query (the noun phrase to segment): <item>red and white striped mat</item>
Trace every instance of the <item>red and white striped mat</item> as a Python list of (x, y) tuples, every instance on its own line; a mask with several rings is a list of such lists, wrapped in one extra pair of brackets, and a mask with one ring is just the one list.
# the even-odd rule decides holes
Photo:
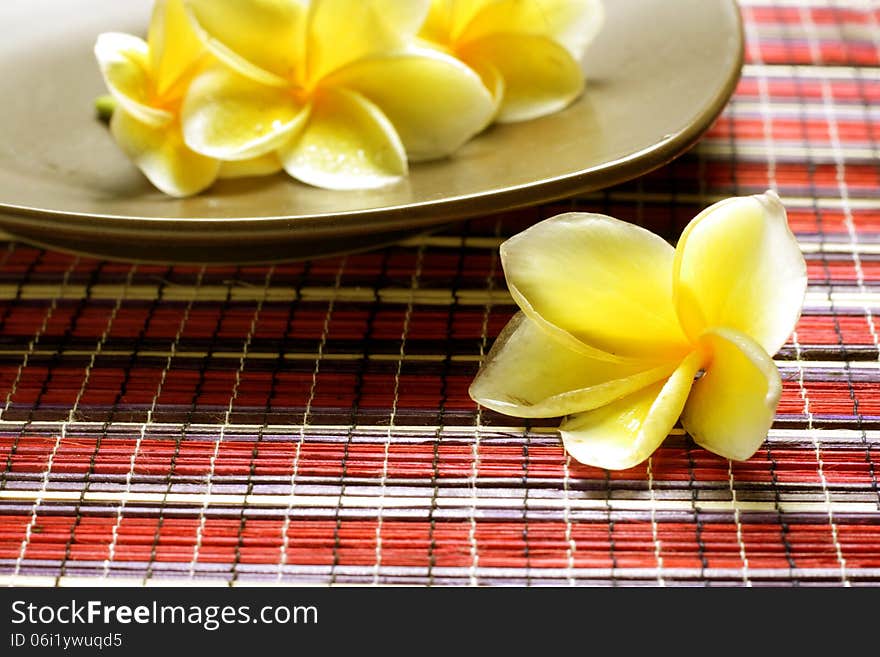
[[(82, 259), (17, 244), (0, 244), (0, 584), (178, 583), (583, 584), (880, 584), (880, 9), (875, 2), (750, 0), (742, 3), (749, 49), (743, 79), (726, 113), (692, 152), (654, 174), (604, 192), (459, 225), (445, 232), (372, 253), (275, 267), (209, 268), (134, 266)], [(644, 225), (673, 241), (699, 208), (727, 196), (762, 192), (771, 187), (782, 195), (809, 265), (810, 282), (803, 319), (777, 359), (785, 384), (778, 417), (763, 448), (748, 462), (732, 464), (697, 447), (679, 429), (646, 465), (612, 474), (568, 461), (552, 421), (527, 423), (476, 409), (465, 392), (482, 355), (514, 311), (496, 255), (499, 242), (538, 219), (571, 209), (603, 212)]]

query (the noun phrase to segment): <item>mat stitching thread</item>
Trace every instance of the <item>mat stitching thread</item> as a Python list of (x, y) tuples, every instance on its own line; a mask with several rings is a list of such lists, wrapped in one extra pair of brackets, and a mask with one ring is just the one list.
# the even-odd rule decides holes
[(199, 519), (193, 550), (193, 556), (190, 564), (189, 575), (192, 580), (195, 575), (207, 520), (207, 511), (210, 505), (210, 498), (213, 490), (216, 462), (219, 455), (220, 447), (224, 440), (226, 431), (229, 426), (234, 405), (238, 397), (242, 374), (247, 362), (248, 353), (269, 289), (275, 270), (275, 266), (270, 266), (265, 274), (262, 293), (254, 309), (248, 331), (242, 345), (239, 365), (235, 373), (232, 391), (209, 462), (209, 470), (205, 478), (206, 492)]
[[(153, 417), (175, 354), (183, 332), (187, 326), (196, 296), (194, 294), (185, 307), (169, 349), (169, 354), (166, 358), (164, 366), (159, 376), (159, 380), (144, 421), (139, 426), (137, 439), (133, 448), (125, 481), (125, 488), (119, 505), (117, 509), (116, 519), (111, 532), (111, 541), (108, 547), (108, 555), (104, 562), (102, 577), (107, 578), (110, 572), (111, 564), (114, 560), (119, 538), (119, 531), (121, 527), (128, 496), (130, 496), (136, 469), (136, 460), (146, 436), (147, 429), (151, 426)], [(199, 271), (195, 283), (195, 290), (200, 289), (206, 269), (202, 267)], [(161, 302), (167, 283), (166, 276), (156, 298)], [(154, 554), (155, 545), (151, 549), (151, 558)]]
[(340, 487), (338, 500), (335, 511), (333, 541), (332, 562), (330, 570), (330, 584), (335, 584), (338, 576), (338, 569), (340, 557), (342, 518), (342, 506), (347, 487), (347, 472), (350, 449), (358, 419), (363, 394), (364, 378), (369, 360), (369, 345), (375, 328), (374, 324), (379, 311), (382, 300), (380, 293), (383, 284), (388, 277), (388, 270), (393, 246), (384, 250), (381, 267), (372, 291), (373, 299), (368, 313), (366, 327), (364, 333), (363, 348), (358, 366), (354, 392), (349, 419), (349, 423), (341, 461), (341, 470), (339, 480)]
[[(479, 554), (477, 538), (477, 526), (476, 517), (478, 506), (478, 481), (480, 462), (480, 445), (483, 408), (477, 404), (474, 428), (474, 440), (472, 444), (472, 465), (470, 482), (472, 509), (469, 515), (469, 525), (468, 540), (470, 548), (471, 563), (468, 574), (468, 581), (470, 586), (477, 586), (479, 582), (477, 574), (479, 566)], [(487, 292), (487, 301), (484, 307), (481, 325), (481, 333), (479, 346), (480, 366), (484, 361), (488, 344), (488, 325), (493, 303), (493, 293), (495, 289), (495, 279), (499, 258), (498, 251), (493, 251), (485, 284)], [(502, 223), (500, 217), (495, 223), (495, 237), (500, 236)]]
[(733, 461), (728, 459), (728, 485), (731, 498), (731, 503), (736, 530), (736, 534), (739, 550), (739, 555), (743, 565), (741, 570), (743, 584), (747, 587), (752, 587), (752, 583), (749, 574), (749, 564), (743, 532), (743, 525), (741, 518), (735, 483), (734, 484)]
[[(294, 456), (290, 481), (290, 499), (285, 514), (281, 534), (282, 540), (277, 581), (281, 581), (283, 577), (283, 569), (287, 562), (287, 550), (289, 546), (289, 531), (291, 515), (293, 511), (296, 492), (296, 479), (298, 475), (302, 447), (305, 440), (305, 429), (308, 425), (317, 388), (317, 383), (321, 364), (328, 338), (331, 319), (334, 311), (336, 298), (331, 296), (323, 322), (321, 336), (313, 369), (309, 394), (305, 407), (302, 421), (299, 428), (299, 435)], [(348, 260), (344, 257), (340, 263), (335, 279), (335, 289), (339, 289)]]
[[(400, 338), (399, 358), (394, 377), (392, 405), (389, 417), (389, 424), (384, 444), (382, 472), (379, 481), (380, 489), (376, 520), (375, 541), (375, 562), (373, 574), (373, 585), (379, 584), (382, 561), (382, 536), (384, 501), (388, 476), (390, 448), (399, 403), (400, 383), (406, 351), (406, 343), (409, 333), (414, 303), (411, 299), (405, 311), (403, 325)], [(424, 260), (425, 246), (421, 245), (417, 251), (415, 268), (410, 280), (410, 288), (413, 294), (419, 287)]]
[(656, 563), (657, 583), (659, 587), (666, 587), (666, 581), (664, 575), (664, 562), (662, 554), (662, 545), (659, 535), (659, 528), (656, 513), (656, 494), (654, 486), (653, 465), (653, 457), (649, 457), (647, 464), (647, 475), (648, 479), (647, 483), (651, 501), (650, 512), (651, 532), (654, 549), (654, 556)]
[(610, 574), (611, 586), (615, 587), (619, 586), (619, 568), (615, 535), (615, 531), (616, 523), (611, 502), (613, 490), (612, 489), (610, 471), (604, 470), (604, 486), (605, 490), (604, 507), (606, 523), (608, 528), (609, 550), (609, 554), (611, 561), (611, 570)]
[[(153, 575), (156, 563), (156, 557), (161, 539), (161, 534), (165, 519), (165, 510), (167, 506), (167, 501), (173, 487), (177, 464), (181, 448), (191, 425), (205, 381), (205, 376), (218, 340), (218, 335), (223, 323), (232, 297), (233, 283), (226, 281), (226, 294), (210, 337), (206, 354), (199, 366), (199, 375), (187, 414), (181, 425), (172, 454), (168, 472), (165, 478), (165, 488), (158, 510), (157, 523), (151, 548), (149, 560), (143, 580), (145, 587)], [(236, 268), (235, 278), (240, 274), (240, 268)]]
[(564, 499), (563, 518), (565, 526), (566, 560), (566, 581), (569, 586), (576, 586), (576, 581), (574, 576), (575, 554), (577, 550), (577, 544), (573, 536), (573, 529), (571, 517), (571, 491), (570, 487), (571, 475), (571, 456), (565, 452), (564, 457), (564, 468), (563, 485)]
[[(277, 393), (279, 378), (280, 374), (284, 367), (285, 358), (291, 337), (291, 329), (302, 300), (302, 289), (312, 269), (312, 263), (308, 260), (303, 265), (295, 287), (295, 300), (289, 304), (283, 334), (279, 345), (277, 357), (272, 368), (270, 383), (263, 412), (262, 421), (257, 431), (257, 435), (252, 448), (249, 462), (245, 493), (245, 500), (253, 494), (259, 451), (266, 431), (268, 427), (274, 399)], [(233, 561), (230, 567), (231, 575), (227, 585), (234, 587), (240, 575), (240, 567), (244, 545), (244, 537), (247, 521), (247, 505), (242, 505), (239, 514), (239, 525), (236, 536), (236, 543)], [(284, 531), (279, 535), (282, 545)]]
[[(844, 160), (840, 148), (840, 140), (837, 122), (832, 109), (833, 103), (832, 90), (824, 77), (821, 82), (823, 100), (826, 114), (826, 121), (835, 162), (835, 174), (842, 205), (845, 225), (852, 248), (852, 258), (860, 291), (865, 294), (864, 277), (860, 257), (858, 253), (858, 239), (853, 221), (852, 212), (848, 202), (849, 197)], [(838, 527), (833, 515), (830, 492), (825, 474), (818, 433), (813, 433), (813, 442), (822, 489), (828, 509), (828, 514), (833, 543), (840, 566), (842, 583), (846, 588), (851, 585), (847, 572), (847, 567), (839, 537)], [(807, 41), (814, 65), (821, 63), (821, 55), (815, 33), (815, 26), (809, 11), (799, 7), (799, 14), (806, 31)], [(800, 377), (799, 382), (803, 391), (804, 400), (809, 419), (809, 427), (813, 429), (813, 416), (809, 409), (806, 389), (803, 385), (803, 367), (799, 366)], [(866, 317), (870, 333), (876, 344), (877, 338), (871, 310), (865, 305)], [(796, 343), (798, 357), (800, 361), (800, 344)]]
[[(68, 422), (62, 425), (62, 435), (66, 435), (67, 428), (73, 421), (83, 395), (86, 390), (97, 358), (102, 352), (133, 279), (137, 271), (137, 265), (133, 265), (126, 276), (123, 288), (109, 315), (103, 331), (97, 342), (85, 371), (83, 380), (78, 394), (68, 417)], [(59, 586), (62, 578), (66, 575), (67, 566), (71, 551), (76, 538), (77, 530), (81, 523), (83, 517), (81, 513), (82, 506), (89, 491), (96, 464), (97, 458), (104, 438), (106, 434), (108, 422), (105, 422), (103, 431), (95, 441), (95, 447), (91, 454), (87, 471), (84, 475), (84, 484), (74, 510), (74, 521), (68, 536), (55, 585)]]
[[(57, 307), (57, 297), (52, 299), (43, 317), (41, 324), (34, 336), (29, 342), (27, 349), (14, 377), (2, 409), (0, 409), (0, 420), (4, 417), (10, 407), (23, 373), (28, 364), (30, 356), (46, 330), (49, 322)], [(2, 472), (0, 472), (0, 490), (5, 489), (7, 482), (7, 474), (11, 471), (12, 463), (16, 455), (19, 442), (24, 430), (24, 425), (14, 441)], [(79, 259), (73, 259), (63, 276), (60, 288), (62, 294), (69, 283), (69, 279), (78, 264)], [(21, 295), (21, 288), (25, 283), (25, 278), (18, 287), (17, 295)], [(46, 251), (42, 251), (40, 258), (44, 255)], [(38, 257), (35, 262), (39, 261)]]
[[(870, 119), (869, 104), (865, 90), (864, 75), (862, 69), (857, 69), (854, 77), (858, 87), (871, 149), (874, 155), (875, 169), (880, 173), (880, 148), (878, 148), (878, 137), (876, 131), (876, 122)], [(865, 459), (869, 469), (872, 485), (878, 499), (878, 510), (880, 510), (880, 485), (878, 481), (877, 469), (871, 453), (873, 447), (868, 443), (866, 433), (863, 428), (862, 438), (865, 449)], [(872, 26), (870, 33), (877, 55), (880, 62), (880, 24), (874, 11), (867, 11), (867, 17)], [(880, 342), (876, 331), (871, 332), (878, 359), (880, 361)], [(857, 412), (860, 424), (862, 423), (862, 416)], [(869, 330), (873, 327), (869, 324)]]
[(522, 471), (521, 484), (523, 491), (522, 524), (523, 555), (525, 562), (525, 579), (527, 587), (532, 585), (531, 562), (529, 535), (529, 491), (530, 487), (529, 483), (530, 443), (530, 420), (525, 418), (524, 423), (523, 434), (524, 440), (522, 444), (522, 461), (521, 465)]
[[(691, 504), (695, 527), (695, 540), (697, 544), (698, 551), (698, 555), (700, 562), (700, 578), (704, 579), (704, 574), (709, 565), (706, 553), (706, 547), (703, 538), (703, 530), (704, 532), (702, 517), (697, 504), (699, 500), (699, 492), (696, 486), (696, 481), (695, 462), (693, 454), (693, 441), (689, 436), (685, 436), (685, 447), (688, 464), (688, 487), (691, 493)], [(708, 586), (708, 582), (704, 581), (704, 586)]]
[[(41, 249), (37, 256), (31, 260), (28, 266), (16, 285), (15, 292), (0, 316), (0, 334), (5, 330), (7, 321), (12, 314), (17, 305), (21, 300), (23, 291), (30, 280), (33, 273), (44, 257), (47, 252)], [(16, 242), (7, 242), (6, 248), (5, 252), (0, 260), (0, 270), (6, 266), (9, 260), (16, 250)]]
[[(807, 389), (804, 380), (804, 368), (799, 365), (798, 374), (798, 382), (800, 395), (803, 402), (803, 409), (807, 419), (807, 426), (810, 433), (817, 465), (817, 470), (826, 507), (833, 543), (840, 569), (840, 576), (844, 586), (850, 586), (846, 563), (838, 537), (838, 532), (829, 489), (824, 472), (824, 462), (821, 455), (820, 441), (814, 426), (814, 419)], [(800, 362), (801, 347), (796, 330), (791, 336)]]
[[(51, 360), (37, 396), (19, 433), (15, 447), (32, 422), (34, 414), (50, 385), (58, 362), (62, 357), (66, 346), (72, 338), (81, 315), (89, 300), (89, 294), (101, 271), (103, 265), (99, 265), (92, 273), (86, 287), (86, 294), (78, 303), (59, 343), (58, 349)], [(37, 524), (39, 512), (45, 494), (48, 490), (55, 458), (65, 436), (67, 428), (75, 413), (75, 405), (69, 413), (67, 422), (63, 422), (48, 458), (46, 468), (39, 493), (33, 502), (31, 514), (9, 584), (13, 585), (21, 570), (33, 531)], [(67, 272), (72, 272), (79, 263), (78, 256), (73, 261), (66, 273), (61, 288), (62, 295), (69, 275)], [(51, 314), (47, 313), (44, 324), (40, 328), (40, 336), (45, 329)], [(6, 484), (6, 473), (4, 471), (0, 489)], [(21, 367), (23, 371), (27, 364), (23, 361)], [(81, 389), (77, 399), (83, 394)]]
[(439, 493), (440, 442), (446, 415), (446, 407), (448, 400), (448, 377), (452, 361), (452, 338), (454, 331), (456, 313), (460, 307), (459, 290), (463, 279), (467, 239), (472, 226), (469, 221), (463, 225), (460, 241), (455, 273), (450, 286), (452, 301), (448, 309), (445, 329), (446, 343), (446, 351), (440, 378), (440, 397), (437, 422), (433, 442), (431, 472), (431, 482), (432, 488), (429, 518), (427, 585), (432, 587), (435, 578), (434, 569), (436, 565), (436, 515)]

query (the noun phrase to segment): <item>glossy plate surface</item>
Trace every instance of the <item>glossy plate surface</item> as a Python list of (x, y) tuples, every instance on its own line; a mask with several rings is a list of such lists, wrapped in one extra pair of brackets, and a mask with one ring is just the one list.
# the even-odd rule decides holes
[(182, 200), (171, 199), (152, 188), (116, 147), (105, 126), (94, 118), (93, 99), (105, 91), (91, 50), (95, 39), (103, 31), (145, 32), (151, 5), (148, 0), (33, 0), (0, 4), (0, 23), (5, 27), (0, 54), (0, 228), (26, 241), (104, 257), (163, 262), (253, 262), (292, 259), (346, 251), (386, 243), (433, 225), (473, 215), (512, 208), (606, 187), (632, 178), (668, 162), (692, 145), (723, 109), (738, 80), (742, 59), (742, 36), (738, 11), (733, 0), (605, 0), (607, 23), (584, 57), (587, 91), (579, 101), (558, 114), (533, 121), (489, 128), (450, 159), (413, 165), (408, 179), (389, 188), (360, 192), (338, 192), (307, 187), (281, 174), (266, 178), (220, 182), (200, 196)]

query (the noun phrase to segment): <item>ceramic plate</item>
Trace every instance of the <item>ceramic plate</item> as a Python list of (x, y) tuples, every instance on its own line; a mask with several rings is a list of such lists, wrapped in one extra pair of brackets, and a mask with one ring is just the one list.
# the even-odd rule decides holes
[(170, 199), (154, 189), (117, 149), (105, 126), (94, 118), (93, 99), (105, 91), (91, 50), (97, 35), (104, 31), (145, 32), (151, 5), (148, 0), (31, 0), (0, 3), (0, 22), (4, 27), (0, 58), (0, 228), (25, 241), (103, 257), (162, 262), (257, 262), (301, 258), (370, 247), (455, 219), (546, 201), (619, 183), (667, 163), (692, 145), (720, 113), (738, 81), (743, 51), (740, 19), (734, 0), (605, 0), (607, 23), (584, 57), (587, 91), (579, 101), (560, 113), (533, 121), (490, 128), (449, 159), (413, 165), (407, 180), (381, 190), (342, 192), (310, 188), (281, 175), (251, 180), (221, 181), (203, 195), (183, 200)]

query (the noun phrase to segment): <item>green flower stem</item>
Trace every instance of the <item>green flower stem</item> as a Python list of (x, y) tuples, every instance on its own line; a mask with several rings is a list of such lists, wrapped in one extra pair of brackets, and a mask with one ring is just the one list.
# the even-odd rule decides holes
[(96, 98), (94, 103), (96, 112), (98, 119), (104, 122), (109, 122), (116, 107), (116, 100), (110, 95), (103, 95)]

